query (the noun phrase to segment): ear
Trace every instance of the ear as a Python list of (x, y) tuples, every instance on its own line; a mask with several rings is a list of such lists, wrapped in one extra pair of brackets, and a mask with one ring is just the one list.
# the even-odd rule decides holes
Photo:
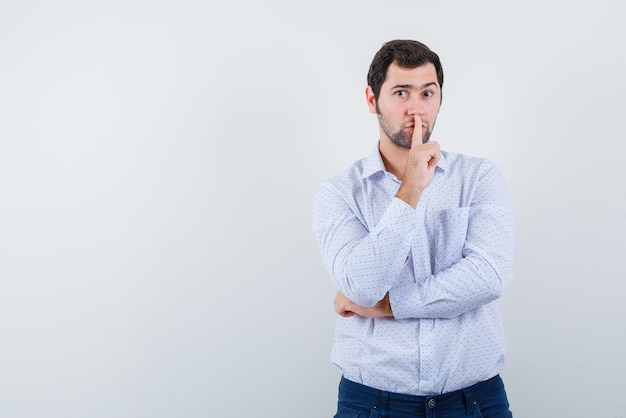
[(366, 98), (366, 99), (370, 113), (375, 114), (377, 114), (376, 107), (376, 101), (372, 88), (368, 85), (365, 90)]

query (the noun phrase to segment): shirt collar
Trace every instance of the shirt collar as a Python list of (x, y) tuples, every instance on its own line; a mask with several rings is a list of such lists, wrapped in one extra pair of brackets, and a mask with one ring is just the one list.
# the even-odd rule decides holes
[[(363, 168), (362, 175), (363, 179), (369, 177), (379, 172), (385, 172), (385, 169), (379, 149), (379, 144), (377, 143), (371, 153), (365, 158)], [(448, 168), (449, 164), (446, 158), (446, 151), (441, 151), (441, 157), (437, 165), (437, 169), (441, 169), (445, 172)]]

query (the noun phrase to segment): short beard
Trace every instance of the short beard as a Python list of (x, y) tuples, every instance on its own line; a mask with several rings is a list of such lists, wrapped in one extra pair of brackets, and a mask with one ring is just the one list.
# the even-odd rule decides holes
[[(396, 146), (407, 149), (411, 149), (412, 139), (412, 135), (409, 135), (405, 130), (401, 130), (397, 132), (392, 132), (391, 128), (388, 123), (386, 117), (377, 109), (377, 115), (380, 126), (382, 130), (387, 136)], [(422, 143), (424, 144), (428, 142), (432, 133), (432, 129), (428, 129), (422, 137)], [(421, 129), (421, 125), (420, 127), (414, 127), (414, 129)]]

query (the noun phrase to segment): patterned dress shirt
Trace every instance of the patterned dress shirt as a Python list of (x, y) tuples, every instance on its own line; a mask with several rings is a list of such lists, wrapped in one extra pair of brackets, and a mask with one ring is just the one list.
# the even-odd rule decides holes
[(386, 171), (377, 146), (369, 156), (358, 161), (342, 173), (320, 185), (313, 198), (312, 227), (325, 267), (339, 290), (356, 304), (373, 307), (388, 292), (394, 317), (372, 319), (359, 316), (338, 317), (331, 360), (340, 367), (345, 378), (377, 389), (416, 395), (434, 395), (457, 390), (487, 379), (501, 372), (505, 363), (505, 346), (497, 302), (511, 278), (514, 246), (514, 214), (511, 208), (504, 179), (497, 167), (488, 160), (443, 151), (431, 183), (423, 192), (415, 209), (395, 196), (401, 183), (394, 175)]

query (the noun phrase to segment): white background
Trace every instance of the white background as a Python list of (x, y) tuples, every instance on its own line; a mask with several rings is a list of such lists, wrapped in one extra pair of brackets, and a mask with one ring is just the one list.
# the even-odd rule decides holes
[(177, 1), (1, 1), (0, 12), (0, 417), (188, 417), (330, 417), (334, 414), (339, 373), (329, 360), (334, 328), (333, 286), (321, 263), (310, 229), (311, 195), (319, 183), (368, 153), (377, 141), (376, 119), (367, 110), (364, 93), (369, 62), (382, 43), (398, 37), (422, 40), (441, 56), (446, 77), (443, 104), (433, 137), (447, 150), (491, 158), (501, 168), (508, 182), (517, 215), (516, 275), (501, 304), (510, 361), (503, 375), (516, 418), (625, 417), (626, 330), (624, 301), (626, 212), (624, 156), (625, 36), (620, 2), (510, 1), (436, 2), (398, 1), (225, 2)]

